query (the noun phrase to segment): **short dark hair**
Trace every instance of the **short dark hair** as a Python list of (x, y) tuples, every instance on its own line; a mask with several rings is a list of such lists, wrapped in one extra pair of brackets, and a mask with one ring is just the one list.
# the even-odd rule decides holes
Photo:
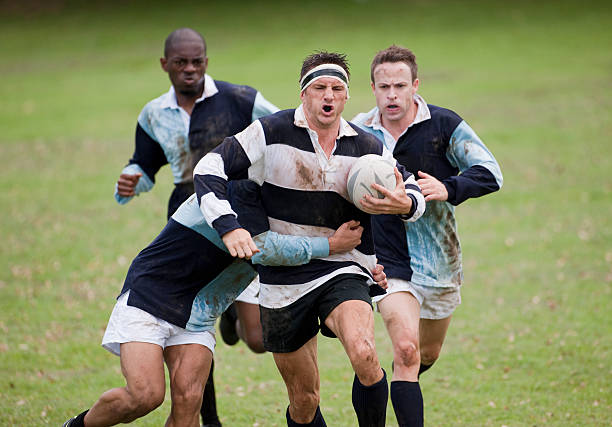
[(166, 39), (164, 45), (164, 57), (167, 58), (170, 52), (176, 44), (183, 40), (190, 38), (196, 38), (200, 39), (203, 45), (204, 49), (204, 56), (206, 56), (206, 43), (202, 35), (198, 32), (190, 28), (179, 28), (170, 33)]
[(323, 51), (316, 51), (304, 59), (302, 66), (299, 80), (312, 69), (322, 64), (335, 64), (341, 66), (346, 72), (348, 78), (350, 79), (349, 65), (345, 54)]
[(406, 63), (410, 68), (411, 72), (412, 82), (416, 81), (418, 68), (415, 55), (411, 50), (396, 45), (392, 45), (386, 49), (379, 51), (375, 56), (371, 64), (371, 80), (374, 84), (374, 71), (377, 66), (383, 63), (389, 62), (393, 63), (402, 62)]

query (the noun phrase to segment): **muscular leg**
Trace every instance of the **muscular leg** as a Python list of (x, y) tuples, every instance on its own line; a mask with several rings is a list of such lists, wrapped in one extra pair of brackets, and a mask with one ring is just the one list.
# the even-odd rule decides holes
[(121, 344), (120, 356), (122, 372), (126, 380), (126, 386), (109, 390), (104, 393), (92, 407), (86, 415), (84, 420), (87, 427), (109, 426), (121, 423), (128, 423), (147, 414), (163, 403), (165, 392), (165, 383), (162, 348), (156, 344), (136, 342)]
[(263, 344), (262, 326), (260, 319), (259, 304), (252, 304), (241, 301), (235, 301), (234, 304), (237, 312), (236, 329), (240, 338), (246, 343), (250, 350), (256, 353), (264, 353), (265, 351)]
[(372, 310), (368, 303), (358, 300), (352, 300), (343, 302), (333, 309), (325, 320), (325, 324), (340, 340), (348, 356), (354, 370), (361, 383), (366, 386), (372, 385), (382, 379), (383, 375), (376, 352), (374, 338), (374, 320)]
[(419, 321), (420, 307), (418, 302), (414, 296), (408, 292), (396, 292), (385, 297), (378, 303), (378, 307), (392, 342), (394, 359), (394, 369), (392, 381), (417, 381), (420, 361), (419, 344)]
[(420, 305), (414, 296), (408, 292), (397, 292), (386, 296), (377, 304), (392, 342), (394, 358), (394, 371), (391, 386), (391, 398), (398, 423), (400, 427), (415, 426), (423, 426), (424, 421), (423, 410), (423, 401), (418, 378), (420, 362), (419, 341), (419, 323)]
[(429, 368), (438, 358), (448, 329), (451, 321), (451, 316), (446, 318), (437, 320), (425, 319), (420, 320), (419, 334), (420, 338), (420, 346), (421, 372)]
[(325, 320), (326, 326), (335, 333), (342, 343), (356, 374), (353, 382), (352, 400), (360, 427), (376, 427), (385, 425), (386, 411), (388, 396), (388, 386), (385, 374), (380, 366), (376, 352), (374, 340), (374, 320), (372, 310), (368, 303), (358, 300), (350, 300), (343, 302), (333, 309)]
[(172, 404), (170, 414), (166, 422), (166, 427), (199, 427), (199, 411), (202, 401), (202, 394), (209, 372), (212, 360), (212, 352), (205, 346), (198, 344), (185, 344), (167, 347), (164, 352), (164, 357), (169, 370)]
[(314, 419), (320, 398), (319, 393), (320, 384), (319, 379), (319, 374), (317, 362), (317, 337), (315, 336), (296, 351), (289, 353), (273, 353), (274, 360), (286, 386), (290, 403), (289, 408), (289, 415), (294, 422), (304, 424), (310, 423)]

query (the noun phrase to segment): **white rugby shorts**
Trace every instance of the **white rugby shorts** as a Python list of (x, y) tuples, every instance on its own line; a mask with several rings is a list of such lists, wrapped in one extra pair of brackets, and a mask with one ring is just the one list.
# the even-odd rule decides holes
[(454, 287), (435, 287), (418, 285), (408, 281), (396, 278), (388, 279), (388, 287), (386, 290), (386, 294), (373, 297), (373, 301), (378, 312), (378, 302), (390, 294), (398, 292), (408, 292), (416, 298), (420, 305), (420, 318), (434, 320), (445, 319), (452, 315), (455, 310), (461, 303), (460, 286)]
[(259, 295), (260, 287), (259, 276), (257, 275), (248, 286), (236, 299), (236, 301), (244, 302), (246, 303), (258, 305), (259, 303), (258, 299)]
[(200, 344), (208, 348), (213, 354), (216, 342), (214, 331), (192, 332), (156, 317), (141, 309), (127, 305), (129, 290), (119, 297), (112, 311), (101, 345), (107, 350), (116, 355), (120, 355), (120, 344), (131, 342), (141, 342), (157, 344), (164, 349), (170, 346), (186, 344)]

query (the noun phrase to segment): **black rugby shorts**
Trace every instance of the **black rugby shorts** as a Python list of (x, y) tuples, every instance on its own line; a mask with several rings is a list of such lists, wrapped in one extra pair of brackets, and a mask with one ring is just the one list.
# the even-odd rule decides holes
[(334, 308), (345, 301), (354, 300), (360, 300), (372, 304), (366, 277), (355, 274), (342, 274), (334, 277), (288, 306), (276, 309), (260, 307), (260, 313), (263, 332), (263, 339), (264, 347), (267, 351), (275, 353), (289, 353), (297, 350), (317, 334), (320, 328), (322, 334), (329, 337), (335, 338), (334, 333), (325, 326), (324, 321)]

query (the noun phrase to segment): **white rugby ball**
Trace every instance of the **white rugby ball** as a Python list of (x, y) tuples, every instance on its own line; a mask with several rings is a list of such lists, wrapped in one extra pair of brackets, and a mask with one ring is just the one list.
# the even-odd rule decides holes
[(371, 187), (371, 184), (376, 183), (390, 190), (394, 189), (396, 185), (396, 180), (394, 172), (394, 166), (384, 160), (382, 156), (374, 154), (368, 154), (359, 158), (350, 169), (347, 180), (347, 189), (349, 198), (357, 208), (367, 213), (371, 213), (361, 205), (360, 200), (367, 194), (380, 199), (384, 198), (384, 195)]

